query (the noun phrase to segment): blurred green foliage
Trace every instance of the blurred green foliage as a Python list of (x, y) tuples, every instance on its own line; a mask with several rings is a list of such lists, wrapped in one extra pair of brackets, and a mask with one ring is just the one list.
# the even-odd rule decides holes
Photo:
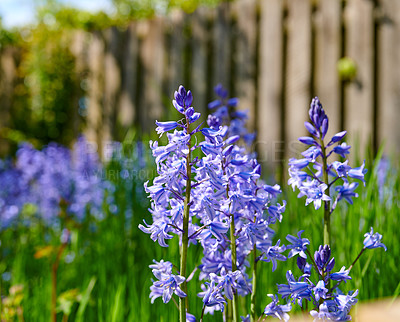
[(119, 28), (126, 28), (130, 21), (143, 18), (149, 18), (156, 14), (165, 14), (174, 8), (180, 8), (188, 12), (192, 11), (200, 5), (216, 5), (221, 0), (198, 0), (194, 1), (182, 0), (114, 0), (115, 12), (107, 13), (101, 11), (93, 13), (66, 6), (57, 0), (46, 0), (38, 3), (36, 15), (37, 21), (34, 25), (8, 30), (2, 28), (0, 22), (0, 51), (6, 48), (13, 48), (17, 70), (17, 75), (14, 81), (14, 92), (9, 94), (11, 106), (4, 106), (9, 112), (10, 116), (5, 128), (0, 129), (0, 139), (6, 139), (10, 144), (12, 152), (20, 141), (29, 141), (38, 147), (51, 141), (55, 141), (68, 145), (81, 133), (85, 125), (85, 117), (79, 114), (79, 100), (84, 97), (88, 86), (81, 86), (85, 71), (77, 71), (76, 66), (76, 60), (70, 48), (74, 33), (78, 30), (89, 32), (101, 30), (115, 26)]

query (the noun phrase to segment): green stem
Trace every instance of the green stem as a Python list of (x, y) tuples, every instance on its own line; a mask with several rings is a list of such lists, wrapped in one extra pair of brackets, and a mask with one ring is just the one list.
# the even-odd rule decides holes
[(256, 311), (256, 284), (257, 280), (256, 278), (257, 266), (257, 262), (256, 245), (254, 245), (253, 248), (253, 266), (252, 277), (253, 277), (252, 281), (253, 285), (251, 297), (251, 309), (250, 307), (251, 322), (255, 322), (257, 320)]
[[(237, 259), (236, 250), (236, 246), (235, 227), (234, 216), (232, 213), (231, 216), (230, 230), (231, 248), (231, 252), (232, 268), (232, 272), (235, 272), (237, 269), (236, 263)], [(239, 321), (238, 318), (238, 297), (235, 293), (232, 301), (233, 311), (233, 321), (235, 322)]]
[(361, 256), (365, 250), (366, 248), (364, 247), (358, 255), (357, 257), (350, 266), (349, 268), (349, 272)]
[[(183, 229), (182, 237), (180, 265), (180, 275), (186, 278), (187, 259), (188, 239), (189, 241), (188, 234), (189, 217), (190, 205), (191, 181), (191, 136), (188, 143), (188, 153), (186, 157), (186, 176), (187, 174), (186, 183), (186, 193), (184, 203), (183, 224), (182, 231)], [(186, 312), (188, 300), (188, 296), (185, 298), (179, 298), (179, 310), (180, 322), (186, 322)], [(182, 284), (181, 288), (187, 295), (187, 284), (186, 279)], [(186, 119), (187, 123), (186, 124), (187, 133), (190, 133), (189, 128), (189, 121), (190, 120)]]
[(51, 305), (51, 320), (52, 322), (56, 322), (57, 320), (57, 313), (56, 309), (57, 299), (57, 273), (61, 256), (63, 252), (67, 245), (67, 242), (64, 242), (59, 248), (57, 253), (56, 258), (52, 265), (51, 275), (52, 279), (52, 284)]
[[(330, 225), (330, 214), (331, 216), (330, 207), (330, 201), (324, 201), (324, 219), (323, 240), (325, 245), (327, 245), (331, 246), (330, 243), (330, 234), (331, 230)], [(329, 187), (325, 190), (325, 194), (329, 197), (330, 197), (330, 188), (327, 167), (327, 162), (326, 149), (322, 138), (321, 137), (320, 141), (322, 153), (323, 169), (323, 179), (324, 183)]]
[(205, 310), (205, 305), (203, 305), (202, 312), (201, 313), (200, 322), (203, 322), (203, 318)]

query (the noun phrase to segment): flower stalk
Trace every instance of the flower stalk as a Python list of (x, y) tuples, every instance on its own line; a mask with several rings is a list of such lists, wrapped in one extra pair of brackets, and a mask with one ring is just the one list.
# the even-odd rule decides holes
[[(330, 234), (331, 230), (330, 223), (330, 217), (331, 213), (330, 206), (330, 200), (324, 200), (324, 219), (323, 240), (325, 245), (331, 245), (330, 242)], [(330, 198), (330, 188), (328, 174), (326, 148), (324, 144), (324, 141), (321, 137), (320, 141), (322, 153), (323, 169), (323, 180), (324, 182), (328, 187), (325, 192), (326, 196)]]
[[(236, 246), (235, 225), (234, 216), (232, 213), (231, 215), (230, 232), (231, 246), (232, 266), (232, 272), (235, 272), (237, 269), (236, 261), (237, 262)], [(235, 292), (233, 298), (232, 302), (233, 318), (233, 322), (235, 322), (239, 321), (238, 318), (238, 297), (236, 293)]]
[[(191, 183), (191, 136), (187, 144), (188, 148), (188, 153), (186, 157), (186, 192), (185, 196), (184, 205), (182, 235), (182, 241), (180, 255), (181, 255), (180, 262), (180, 275), (186, 278), (187, 262), (188, 236), (189, 226), (189, 222)], [(180, 322), (186, 322), (186, 312), (188, 304), (188, 300), (186, 296), (186, 298), (179, 298), (179, 308)], [(183, 292), (187, 294), (187, 284), (186, 279), (182, 284), (182, 288)], [(186, 129), (187, 133), (190, 133), (190, 126), (188, 118), (186, 118)]]
[(257, 277), (256, 279), (257, 273), (257, 262), (256, 245), (254, 245), (253, 248), (253, 261), (252, 280), (252, 284), (251, 303), (250, 310), (251, 322), (253, 322), (257, 321), (256, 310), (256, 289)]

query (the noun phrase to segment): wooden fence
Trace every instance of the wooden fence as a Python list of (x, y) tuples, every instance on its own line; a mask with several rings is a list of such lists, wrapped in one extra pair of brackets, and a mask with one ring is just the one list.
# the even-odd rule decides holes
[[(360, 147), (370, 145), (375, 149), (385, 140), (387, 151), (400, 151), (400, 32), (400, 1), (394, 0), (238, 0), (230, 3), (222, 3), (217, 9), (201, 8), (189, 15), (176, 10), (167, 17), (157, 17), (151, 20), (133, 22), (125, 31), (116, 28), (90, 33), (78, 32), (70, 47), (77, 59), (76, 67), (87, 83), (87, 134), (90, 140), (101, 143), (121, 136), (125, 130), (134, 125), (146, 132), (154, 130), (154, 120), (167, 120), (173, 91), (181, 84), (193, 90), (195, 107), (205, 114), (207, 103), (214, 98), (213, 87), (219, 83), (228, 88), (231, 95), (240, 98), (240, 108), (250, 110), (249, 128), (258, 131), (257, 147), (262, 161), (271, 165), (298, 152), (297, 136), (305, 135), (304, 122), (308, 117), (308, 109), (312, 97), (318, 95), (330, 119), (330, 135), (345, 129), (349, 132), (349, 143), (358, 142)], [(357, 66), (357, 76), (351, 81), (341, 80), (337, 68), (338, 59), (346, 56), (351, 58)]]

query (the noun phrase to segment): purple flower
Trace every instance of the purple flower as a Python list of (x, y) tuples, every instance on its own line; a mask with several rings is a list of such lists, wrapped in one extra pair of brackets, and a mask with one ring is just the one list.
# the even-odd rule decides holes
[(187, 312), (186, 313), (186, 322), (196, 322), (196, 317), (193, 315)]
[(297, 265), (300, 270), (306, 275), (309, 276), (311, 273), (312, 265), (308, 263), (307, 262), (306, 258), (304, 258), (300, 256), (298, 256), (297, 259)]
[(184, 87), (181, 85), (178, 90), (179, 91), (175, 91), (174, 96), (173, 105), (177, 110), (180, 114), (185, 114), (186, 109), (189, 108), (192, 103), (193, 99), (192, 95), (190, 90), (186, 91)]
[(169, 132), (167, 131), (174, 130), (178, 125), (178, 123), (174, 121), (164, 122), (158, 122), (156, 119), (156, 121), (157, 129), (156, 127), (157, 134), (160, 134), (160, 138), (164, 132)]
[(358, 197), (358, 194), (353, 191), (358, 187), (358, 183), (354, 182), (350, 184), (347, 182), (346, 182), (342, 185), (344, 186), (337, 186), (335, 189), (338, 193), (337, 201), (344, 199), (350, 204), (353, 204), (353, 202), (352, 198), (354, 197)]
[(355, 298), (358, 294), (358, 290), (357, 290), (353, 292), (351, 291), (346, 295), (339, 294), (335, 296), (335, 301), (337, 305), (338, 311), (336, 314), (337, 316), (337, 320), (342, 321), (346, 321), (351, 320), (351, 318), (348, 314), (353, 306), (359, 301)]
[(317, 96), (312, 100), (309, 111), (309, 116), (316, 129), (321, 132), (322, 136), (322, 139), (325, 135), (328, 127), (327, 121), (327, 117), (321, 103), (320, 102)]
[(319, 311), (313, 310), (310, 311), (310, 315), (314, 318), (314, 321), (322, 320), (325, 321), (330, 321), (328, 320), (336, 321), (337, 319), (336, 315), (334, 312), (330, 312), (328, 308), (328, 306), (326, 302), (323, 302), (323, 303), (319, 305)]
[(237, 286), (236, 281), (241, 275), (241, 272), (237, 270), (238, 271), (232, 272), (226, 272), (226, 270), (224, 266), (221, 270), (221, 276), (217, 276), (216, 274), (212, 273), (210, 275), (210, 280), (215, 282), (217, 283), (216, 287), (222, 289), (224, 289), (224, 295), (230, 300), (232, 300), (234, 295), (232, 290), (236, 290)]
[(203, 298), (203, 304), (207, 307), (215, 307), (215, 309), (219, 310), (224, 311), (224, 306), (226, 303), (226, 301), (221, 293), (221, 288), (218, 287), (215, 281), (211, 280), (211, 282), (210, 283), (206, 282), (205, 285), (208, 286), (208, 289), (202, 285), (203, 292), (199, 293), (198, 295)]
[(317, 158), (317, 157), (322, 155), (321, 148), (316, 146), (312, 146), (305, 151), (301, 153), (309, 162), (315, 162)]
[(332, 145), (337, 142), (338, 142), (343, 139), (343, 138), (347, 133), (347, 131), (343, 131), (341, 132), (340, 132), (334, 135), (330, 141), (327, 146), (328, 147)]
[(365, 238), (363, 242), (364, 246), (364, 248), (371, 249), (381, 247), (385, 249), (385, 251), (387, 251), (387, 247), (382, 243), (381, 244), (382, 235), (376, 232), (377, 233), (374, 233), (373, 228), (372, 226), (370, 232), (365, 234), (364, 236)]
[[(158, 280), (158, 281), (153, 282), (153, 292), (162, 292), (162, 298), (164, 303), (168, 303), (170, 300), (173, 294), (175, 294), (182, 298), (188, 296), (180, 289), (179, 285), (185, 281), (184, 277), (179, 275), (167, 274), (160, 272), (159, 270), (153, 269), (152, 271), (154, 275)], [(154, 296), (156, 294), (153, 294), (153, 298)]]
[(350, 169), (351, 171), (351, 167), (349, 166), (348, 165), (348, 160), (346, 160), (346, 161), (342, 163), (338, 161), (334, 161), (332, 164), (333, 167), (337, 173), (339, 177), (347, 177), (347, 174)]
[(346, 270), (344, 265), (339, 272), (333, 273), (330, 274), (330, 278), (331, 280), (340, 281), (345, 281), (352, 279), (350, 275), (349, 277), (349, 270)]
[(286, 238), (286, 239), (292, 244), (285, 247), (292, 250), (289, 253), (288, 258), (290, 258), (298, 254), (303, 258), (307, 258), (307, 256), (305, 252), (307, 250), (307, 246), (308, 244), (309, 246), (310, 242), (309, 240), (305, 238), (301, 238), (301, 234), (305, 231), (303, 230), (302, 230), (297, 233), (298, 238), (295, 237), (289, 234)]
[(316, 301), (318, 301), (321, 299), (319, 298), (325, 299), (328, 292), (328, 290), (325, 286), (325, 282), (322, 280), (320, 280), (313, 289)]
[(310, 286), (307, 282), (297, 281), (290, 270), (286, 273), (286, 277), (289, 284), (277, 284), (278, 288), (278, 294), (281, 294), (282, 298), (287, 298), (287, 297), (291, 298), (292, 302), (297, 301), (300, 306), (301, 306), (302, 299), (306, 299), (310, 300), (312, 292)]
[(278, 240), (275, 246), (271, 246), (267, 248), (261, 260), (267, 262), (272, 262), (273, 266), (272, 267), (272, 271), (276, 271), (275, 270), (277, 266), (277, 260), (284, 261), (287, 259), (284, 255), (280, 254), (286, 250), (286, 249), (285, 245), (279, 246), (280, 244), (280, 240)]
[(278, 302), (279, 304), (278, 296), (276, 295), (268, 294), (269, 298), (270, 296), (272, 300), (272, 302), (267, 305), (264, 310), (264, 314), (268, 316), (272, 316), (277, 318), (286, 322), (288, 321), (290, 317), (287, 313), (291, 310), (291, 303), (289, 303), (285, 305), (279, 305)]
[(365, 185), (364, 175), (367, 173), (367, 169), (363, 168), (365, 167), (365, 159), (363, 163), (360, 167), (359, 167), (351, 169), (348, 172), (348, 176), (352, 178), (354, 178), (360, 180), (364, 183), (364, 187)]
[(344, 158), (346, 157), (346, 154), (349, 154), (349, 150), (351, 147), (352, 146), (348, 146), (344, 141), (343, 143), (333, 148), (333, 151), (332, 149), (331, 153), (333, 152), (339, 155)]
[(302, 169), (308, 166), (309, 162), (309, 160), (307, 159), (299, 159), (291, 158), (289, 161), (289, 166), (298, 169)]
[(320, 184), (315, 180), (312, 181), (308, 183), (304, 183), (300, 188), (300, 192), (299, 196), (307, 195), (306, 204), (306, 206), (312, 202), (314, 203), (314, 206), (316, 210), (320, 208), (322, 203), (322, 201), (328, 201), (332, 199), (323, 192), (329, 187), (324, 183)]
[(305, 122), (304, 124), (306, 128), (310, 134), (316, 137), (319, 137), (319, 133), (318, 132), (312, 124), (308, 122)]
[(299, 137), (298, 140), (302, 143), (308, 145), (315, 145), (316, 143), (316, 142), (313, 138), (309, 137)]
[(317, 250), (314, 254), (314, 259), (317, 266), (321, 273), (324, 272), (329, 272), (333, 269), (335, 262), (334, 258), (332, 257), (331, 259), (331, 251), (329, 245), (324, 245), (326, 246), (320, 246), (318, 252)]
[(170, 239), (174, 237), (168, 234), (171, 230), (167, 222), (161, 220), (161, 219), (157, 221), (154, 221), (152, 225), (148, 225), (144, 220), (145, 225), (147, 225), (147, 227), (140, 224), (139, 229), (146, 233), (151, 234), (151, 238), (154, 242), (155, 241), (157, 240), (160, 246), (164, 247), (168, 247), (169, 246), (165, 243), (165, 239)]

